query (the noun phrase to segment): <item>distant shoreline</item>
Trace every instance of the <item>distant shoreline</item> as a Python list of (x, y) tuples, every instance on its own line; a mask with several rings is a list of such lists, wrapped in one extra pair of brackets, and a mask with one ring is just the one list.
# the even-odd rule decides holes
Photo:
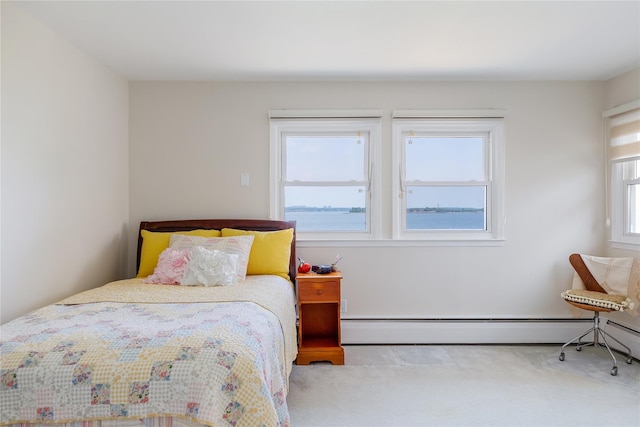
[[(285, 207), (285, 212), (334, 212), (357, 213), (365, 213), (365, 208), (353, 207), (355, 208), (323, 207), (292, 206), (293, 207)], [(467, 213), (484, 212), (484, 208), (473, 208), (451, 207), (428, 207), (424, 208), (408, 208), (406, 213)]]
[[(353, 212), (346, 208), (334, 209), (331, 211), (317, 211), (285, 212), (285, 219), (297, 221), (297, 231), (366, 231), (367, 221), (367, 214), (362, 208), (362, 212)], [(406, 212), (406, 230), (486, 230), (486, 224), (485, 213), (477, 210), (472, 212), (438, 212), (421, 210), (417, 212)]]
[(409, 213), (461, 213), (459, 212), (467, 213), (480, 212), (484, 212), (484, 208), (471, 208), (449, 207), (442, 208), (408, 208), (407, 211)]

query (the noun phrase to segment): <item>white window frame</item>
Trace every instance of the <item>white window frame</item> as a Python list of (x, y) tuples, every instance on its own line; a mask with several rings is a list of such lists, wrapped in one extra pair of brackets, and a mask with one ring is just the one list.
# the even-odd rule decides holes
[(284, 219), (284, 167), (286, 163), (286, 156), (284, 144), (284, 136), (290, 133), (305, 133), (318, 131), (327, 132), (360, 132), (368, 135), (368, 148), (365, 154), (366, 159), (365, 172), (368, 172), (368, 182), (363, 183), (368, 190), (366, 208), (367, 226), (365, 231), (327, 231), (319, 232), (297, 231), (297, 237), (302, 240), (328, 240), (332, 241), (347, 240), (370, 240), (379, 238), (381, 226), (381, 210), (379, 182), (380, 182), (380, 168), (375, 167), (375, 159), (379, 159), (381, 135), (381, 112), (377, 110), (352, 110), (328, 111), (322, 110), (308, 111), (274, 110), (270, 112), (270, 163), (271, 167), (270, 180), (270, 218), (275, 219)]
[[(623, 117), (628, 114), (635, 115), (640, 108), (640, 99), (635, 100), (615, 107), (603, 112), (604, 125), (606, 133), (605, 141), (606, 188), (608, 194), (606, 195), (607, 215), (606, 226), (610, 228), (610, 246), (613, 248), (640, 251), (640, 234), (630, 232), (628, 213), (629, 208), (628, 185), (638, 183), (640, 179), (630, 179), (624, 177), (624, 168), (627, 163), (640, 160), (639, 155), (624, 151), (620, 154), (615, 152), (615, 147), (622, 146), (638, 139), (638, 135), (622, 135), (622, 141), (612, 140), (611, 128), (619, 124), (620, 117), (624, 122), (631, 117)], [(620, 138), (620, 134), (616, 138)]]
[[(393, 162), (393, 182), (392, 189), (393, 211), (393, 239), (468, 243), (485, 241), (500, 242), (504, 240), (504, 122), (503, 111), (496, 117), (485, 118), (469, 117), (441, 117), (445, 114), (440, 112), (436, 113), (409, 114), (399, 112), (394, 114), (392, 126), (393, 142), (392, 154)], [(469, 185), (486, 185), (486, 230), (407, 230), (405, 222), (406, 218), (405, 198), (403, 193), (404, 167), (405, 162), (403, 136), (408, 132), (423, 133), (441, 133), (452, 134), (479, 133), (487, 135), (485, 156), (487, 175), (487, 181), (482, 183), (470, 181)]]
[(610, 167), (611, 171), (611, 245), (615, 248), (635, 250), (640, 249), (640, 234), (630, 232), (630, 220), (628, 216), (630, 201), (628, 187), (633, 184), (640, 184), (640, 178), (636, 179), (625, 179), (623, 172), (625, 164), (635, 161), (640, 160), (639, 157), (612, 162)]

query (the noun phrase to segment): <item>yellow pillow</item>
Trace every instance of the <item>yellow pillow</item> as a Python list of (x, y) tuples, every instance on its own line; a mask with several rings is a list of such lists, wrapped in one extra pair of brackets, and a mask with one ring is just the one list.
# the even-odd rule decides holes
[(146, 230), (142, 230), (141, 233), (143, 239), (140, 258), (140, 263), (137, 277), (145, 277), (153, 274), (155, 268), (158, 262), (159, 255), (167, 248), (169, 247), (170, 239), (173, 234), (179, 234), (194, 235), (204, 237), (220, 237), (221, 233), (219, 230), (207, 230), (202, 229), (198, 230), (173, 232), (153, 232)]
[(238, 236), (243, 235), (253, 235), (254, 239), (250, 254), (247, 270), (247, 275), (277, 275), (289, 279), (289, 265), (291, 253), (291, 245), (293, 237), (293, 228), (277, 231), (266, 232), (241, 230), (226, 228), (222, 228), (222, 237)]

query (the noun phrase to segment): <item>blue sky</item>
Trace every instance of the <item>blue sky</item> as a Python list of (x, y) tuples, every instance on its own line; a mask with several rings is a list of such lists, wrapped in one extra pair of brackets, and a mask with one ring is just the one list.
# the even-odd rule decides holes
[[(354, 136), (329, 138), (311, 137), (287, 137), (287, 179), (303, 181), (324, 181), (331, 180), (344, 181), (365, 179), (365, 166), (364, 158), (366, 146), (362, 137)], [(410, 143), (405, 143), (407, 180), (440, 180), (455, 181), (484, 180), (482, 160), (483, 150), (483, 142), (481, 138), (423, 138), (413, 136)], [(286, 206), (301, 205), (309, 206), (358, 207), (364, 207), (366, 194), (363, 187), (288, 187), (285, 196)], [(484, 207), (484, 187), (447, 188), (441, 187), (418, 188), (408, 186), (407, 207)]]

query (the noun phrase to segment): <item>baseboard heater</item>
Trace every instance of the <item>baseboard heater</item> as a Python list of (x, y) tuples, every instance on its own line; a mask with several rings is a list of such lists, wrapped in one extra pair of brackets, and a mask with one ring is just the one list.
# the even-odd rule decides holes
[[(394, 319), (386, 318), (359, 318), (357, 319), (342, 319), (341, 324), (343, 344), (524, 344), (563, 343), (579, 335), (587, 330), (592, 320), (588, 318), (477, 318), (473, 319), (461, 318)], [(640, 332), (636, 330), (609, 320), (606, 327), (610, 333), (630, 346), (634, 355), (640, 355)]]

